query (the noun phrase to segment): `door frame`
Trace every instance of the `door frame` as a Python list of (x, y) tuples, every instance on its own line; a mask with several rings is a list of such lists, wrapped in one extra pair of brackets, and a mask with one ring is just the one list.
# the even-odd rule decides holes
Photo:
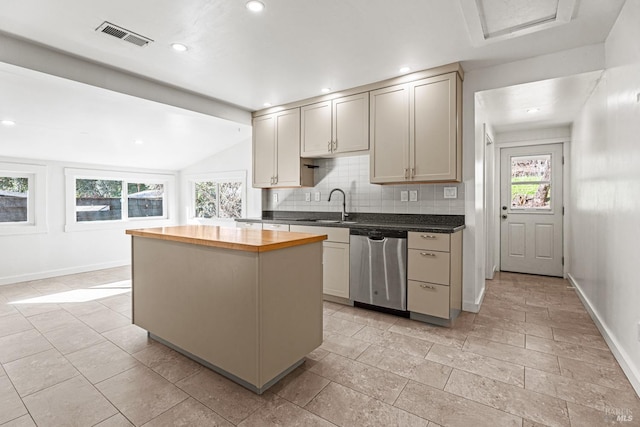
[[(500, 163), (502, 149), (507, 148), (544, 145), (562, 143), (562, 154), (564, 159), (562, 180), (563, 184), (563, 193), (562, 200), (565, 211), (563, 219), (563, 256), (565, 261), (563, 267), (563, 277), (567, 278), (567, 273), (570, 269), (569, 262), (570, 258), (568, 248), (569, 229), (568, 225), (570, 217), (569, 201), (570, 191), (569, 181), (570, 171), (569, 157), (570, 151), (570, 137), (556, 137), (558, 138), (539, 139), (523, 141), (503, 142), (494, 142), (495, 146), (494, 155), (494, 171), (495, 177), (493, 190), (494, 194), (493, 206), (494, 218), (492, 219), (494, 226), (494, 232), (492, 236), (486, 235), (486, 239), (493, 239), (494, 245), (499, 255), (501, 249), (500, 206), (501, 177)], [(501, 264), (500, 255), (496, 259), (496, 271), (501, 271)]]

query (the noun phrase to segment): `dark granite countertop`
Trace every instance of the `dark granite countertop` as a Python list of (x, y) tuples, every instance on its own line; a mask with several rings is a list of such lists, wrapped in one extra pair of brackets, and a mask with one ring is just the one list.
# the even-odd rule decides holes
[(261, 218), (255, 218), (235, 219), (239, 222), (253, 222), (319, 226), (366, 229), (387, 229), (426, 232), (453, 233), (465, 229), (464, 215), (439, 215), (368, 213), (350, 213), (348, 218), (345, 222), (340, 221), (341, 216), (340, 212), (311, 212), (289, 211), (263, 211)]

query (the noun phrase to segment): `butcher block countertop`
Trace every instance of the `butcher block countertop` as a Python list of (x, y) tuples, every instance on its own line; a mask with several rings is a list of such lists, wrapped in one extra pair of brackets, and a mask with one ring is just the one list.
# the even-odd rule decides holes
[(250, 252), (264, 252), (313, 243), (326, 240), (327, 235), (320, 235), (279, 231), (257, 230), (200, 225), (188, 225), (184, 226), (177, 226), (127, 230), (126, 233), (133, 236), (172, 241), (184, 243)]

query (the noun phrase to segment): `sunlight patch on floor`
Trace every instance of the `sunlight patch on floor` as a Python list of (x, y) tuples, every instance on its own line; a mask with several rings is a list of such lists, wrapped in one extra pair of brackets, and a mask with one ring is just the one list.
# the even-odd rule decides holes
[(67, 291), (46, 295), (15, 301), (8, 303), (13, 305), (26, 304), (66, 303), (75, 303), (91, 301), (126, 293), (131, 291), (131, 280), (122, 281), (99, 285), (90, 288), (86, 288)]

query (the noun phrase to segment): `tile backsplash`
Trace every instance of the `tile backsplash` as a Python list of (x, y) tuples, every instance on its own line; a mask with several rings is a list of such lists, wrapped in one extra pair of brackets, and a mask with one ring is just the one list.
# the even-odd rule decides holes
[[(370, 184), (369, 179), (369, 155), (326, 159), (315, 159), (314, 164), (318, 166), (314, 171), (314, 187), (287, 189), (268, 189), (262, 191), (262, 202), (263, 210), (300, 211), (341, 211), (342, 195), (335, 192), (331, 202), (327, 202), (330, 191), (334, 188), (341, 188), (347, 195), (347, 203), (346, 207), (348, 212), (389, 213), (464, 215), (464, 204), (465, 192), (463, 183), (431, 184), (402, 184), (386, 185)], [(401, 191), (417, 191), (418, 201), (401, 201)], [(457, 199), (444, 199), (444, 187), (457, 187)], [(320, 201), (315, 201), (316, 193), (320, 193)], [(273, 198), (277, 194), (277, 203)], [(307, 196), (311, 201), (306, 201)]]

